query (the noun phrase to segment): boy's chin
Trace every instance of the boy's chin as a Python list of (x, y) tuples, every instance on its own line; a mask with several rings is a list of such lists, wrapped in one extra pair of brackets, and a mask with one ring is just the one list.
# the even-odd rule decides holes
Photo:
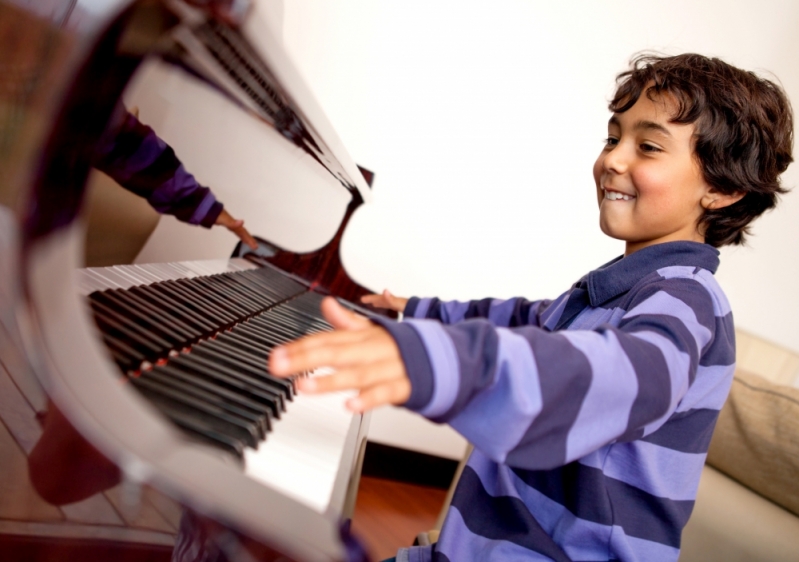
[(607, 236), (614, 239), (622, 241), (627, 242), (629, 237), (625, 236), (623, 233), (600, 220), (600, 228), (603, 233)]

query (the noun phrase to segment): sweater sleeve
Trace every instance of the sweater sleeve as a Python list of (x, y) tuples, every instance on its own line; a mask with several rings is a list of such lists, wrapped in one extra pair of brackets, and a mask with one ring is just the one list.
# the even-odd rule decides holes
[(437, 298), (425, 298), (413, 297), (409, 300), (403, 313), (406, 318), (424, 318), (437, 320), (445, 324), (453, 324), (465, 320), (477, 318), (486, 319), (496, 326), (512, 327), (529, 325), (542, 326), (542, 314), (552, 303), (548, 300), (530, 301), (520, 297), (504, 300), (489, 298), (464, 302), (458, 301), (443, 301)]
[(199, 184), (192, 174), (188, 173), (170, 146), (160, 139), (151, 128), (143, 124), (133, 115), (121, 109), (117, 114), (97, 149), (94, 164), (97, 169), (105, 173), (126, 189), (147, 199), (153, 208), (160, 213), (173, 215), (181, 221), (210, 228), (215, 222), (223, 208), (210, 189)]
[[(498, 328), (482, 318), (449, 325), (423, 320), (408, 320), (402, 323), (382, 322), (397, 341), (414, 389), (406, 406), (437, 422), (447, 422), (493, 460), (526, 469), (549, 469), (569, 463), (612, 442), (639, 439), (656, 431), (672, 414), (694, 380), (700, 361), (723, 365), (734, 364), (734, 347), (730, 316), (716, 315), (712, 296), (704, 286), (692, 279), (670, 278), (648, 284), (633, 295), (617, 326), (605, 325), (592, 330), (550, 332), (533, 325), (515, 328)], [(710, 357), (704, 352), (712, 347)]]

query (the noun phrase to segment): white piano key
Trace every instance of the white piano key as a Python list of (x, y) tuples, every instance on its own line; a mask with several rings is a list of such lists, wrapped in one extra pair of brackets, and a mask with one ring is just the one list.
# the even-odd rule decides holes
[(344, 409), (344, 402), (353, 394), (345, 392), (322, 395), (298, 395), (293, 402), (288, 404), (283, 419), (276, 421), (274, 429), (256, 451), (248, 448), (245, 452), (246, 474), (252, 478), (267, 484), (320, 512), (324, 512), (329, 505), (345, 441), (351, 424), (352, 414)]
[(105, 274), (104, 268), (87, 268), (86, 270), (88, 275), (98, 282), (98, 290), (102, 290), (110, 288), (122, 288), (117, 281)]
[(112, 266), (111, 268), (107, 268), (123, 278), (128, 280), (131, 283), (128, 287), (141, 285), (147, 283), (141, 277), (137, 276), (135, 272), (132, 268), (117, 266)]
[(79, 292), (82, 296), (87, 296), (95, 291), (104, 289), (105, 287), (85, 269), (75, 270), (75, 279), (78, 286)]
[(164, 276), (163, 272), (156, 267), (154, 267), (158, 264), (140, 264), (135, 267), (137, 267), (153, 279), (152, 283), (169, 279), (169, 278)]
[(135, 265), (130, 267), (135, 270), (137, 276), (138, 276), (144, 280), (144, 284), (150, 284), (163, 280), (156, 275), (149, 269), (141, 265)]
[(192, 278), (199, 276), (192, 269), (186, 266), (184, 262), (173, 262), (175, 263), (166, 264), (174, 270), (183, 278)]

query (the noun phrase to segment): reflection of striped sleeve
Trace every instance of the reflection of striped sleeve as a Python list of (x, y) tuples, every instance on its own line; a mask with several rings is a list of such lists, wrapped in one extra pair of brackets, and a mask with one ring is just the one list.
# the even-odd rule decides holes
[(415, 390), (407, 406), (436, 421), (446, 421), (494, 461), (525, 469), (550, 469), (585, 456), (614, 441), (633, 441), (653, 434), (675, 411), (701, 369), (730, 368), (734, 361), (731, 315), (698, 277), (662, 275), (625, 296), (624, 307), (603, 316), (614, 320), (591, 329), (551, 332), (536, 327), (498, 328), (482, 318), (449, 325), (421, 320), (409, 320), (401, 324), (387, 324), (405, 358), (413, 357), (413, 368), (408, 369)]
[(126, 112), (121, 114), (97, 150), (94, 165), (128, 190), (147, 199), (156, 211), (163, 214), (171, 214), (182, 221), (207, 227), (212, 227), (224, 207), (215, 198), (209, 188), (201, 186), (192, 175), (188, 173), (171, 148), (158, 137), (151, 128), (141, 123), (131, 114)]
[(542, 326), (546, 320), (546, 311), (551, 308), (550, 313), (557, 307), (550, 307), (551, 301), (546, 300), (530, 301), (523, 298), (516, 298), (505, 300), (493, 299), (489, 298), (485, 299), (465, 302), (453, 301), (444, 302), (437, 298), (423, 298), (413, 297), (408, 301), (403, 315), (407, 318), (424, 318), (435, 319), (446, 324), (452, 324), (463, 320), (475, 318), (483, 318), (487, 319), (496, 326), (510, 327), (527, 325)]

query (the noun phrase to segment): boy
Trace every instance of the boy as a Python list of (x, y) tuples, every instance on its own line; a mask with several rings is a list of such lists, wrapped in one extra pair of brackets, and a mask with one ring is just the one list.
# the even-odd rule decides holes
[(386, 403), (400, 404), (435, 421), (449, 423), (476, 446), (460, 480), (437, 545), (400, 550), (396, 560), (424, 561), (513, 560), (602, 560), (671, 561), (678, 559), (681, 531), (689, 517), (714, 424), (731, 383), (735, 358), (732, 316), (726, 298), (714, 279), (720, 245), (742, 243), (750, 221), (776, 204), (780, 175), (792, 160), (792, 114), (786, 98), (776, 85), (715, 59), (689, 54), (673, 57), (640, 56), (618, 77), (606, 143), (593, 168), (603, 233), (626, 242), (624, 255), (589, 273), (555, 301), (495, 300), (444, 303), (436, 299), (398, 299), (388, 293), (368, 299), (375, 304), (404, 309), (406, 322), (370, 321), (350, 315), (329, 298), (322, 307), (337, 331), (300, 340), (275, 350), (270, 359), (271, 372), (282, 376), (328, 364), (336, 369), (334, 376), (302, 380), (298, 386), (307, 393), (354, 387), (361, 392), (346, 405), (357, 412)]

